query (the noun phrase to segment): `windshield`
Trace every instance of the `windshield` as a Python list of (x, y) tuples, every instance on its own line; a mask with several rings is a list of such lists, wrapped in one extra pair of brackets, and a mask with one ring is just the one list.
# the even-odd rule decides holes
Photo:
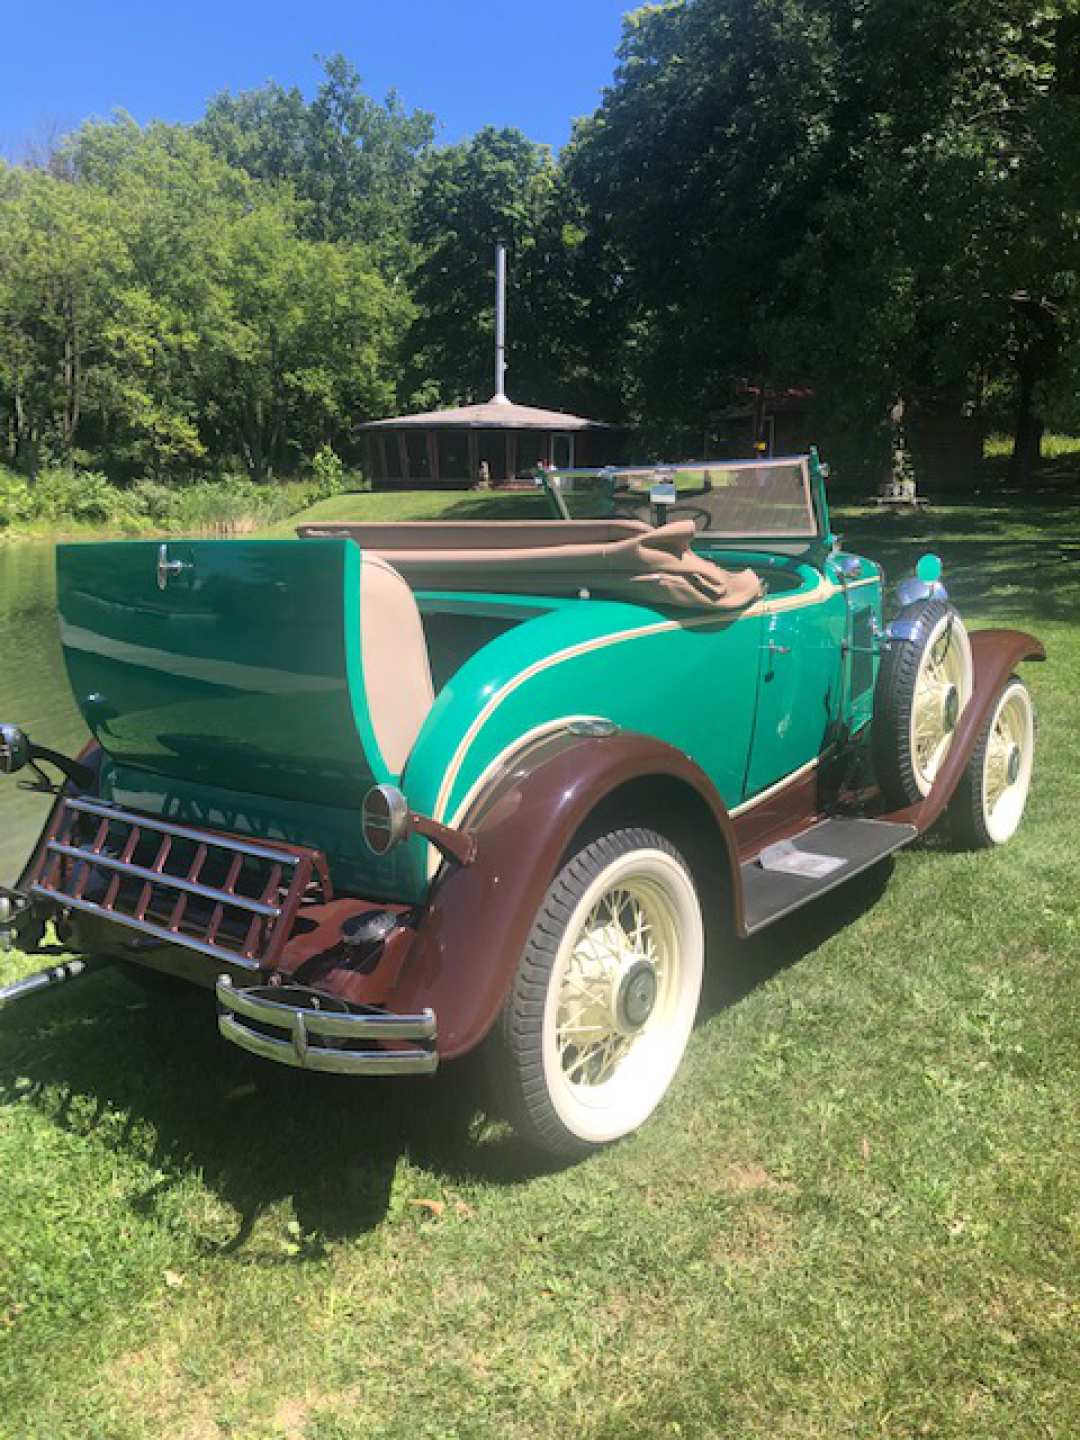
[(783, 459), (740, 462), (705, 462), (670, 466), (549, 471), (540, 477), (555, 508), (565, 519), (636, 518), (655, 525), (691, 517), (703, 536), (734, 540), (762, 539), (809, 540), (818, 535), (807, 456)]

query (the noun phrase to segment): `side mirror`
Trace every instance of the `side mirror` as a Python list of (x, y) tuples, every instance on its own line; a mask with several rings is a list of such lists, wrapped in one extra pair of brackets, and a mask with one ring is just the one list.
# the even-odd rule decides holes
[(0, 727), (0, 772), (10, 774), (21, 770), (30, 763), (32, 756), (29, 738), (18, 726), (3, 723)]

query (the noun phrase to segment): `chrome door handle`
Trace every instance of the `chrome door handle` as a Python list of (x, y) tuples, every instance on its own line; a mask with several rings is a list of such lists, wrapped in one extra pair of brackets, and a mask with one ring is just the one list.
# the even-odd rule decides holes
[(773, 641), (769, 641), (763, 648), (769, 653), (785, 655), (791, 653), (791, 647), (783, 645)]
[(190, 562), (169, 559), (167, 544), (163, 543), (159, 548), (156, 573), (158, 588), (164, 592), (170, 579), (178, 576), (185, 570), (193, 568)]

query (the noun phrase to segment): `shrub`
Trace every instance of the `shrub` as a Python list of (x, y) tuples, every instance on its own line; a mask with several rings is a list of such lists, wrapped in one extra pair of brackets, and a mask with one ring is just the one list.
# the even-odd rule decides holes
[(29, 487), (23, 478), (8, 471), (0, 469), (0, 529), (5, 529), (15, 524), (29, 520), (32, 515), (32, 499)]
[(331, 449), (321, 478), (259, 485), (244, 476), (230, 475), (183, 484), (169, 485), (147, 478), (121, 489), (99, 472), (57, 466), (43, 470), (34, 486), (15, 473), (0, 468), (0, 530), (36, 521), (45, 526), (84, 525), (107, 526), (132, 535), (156, 531), (229, 535), (247, 533), (282, 520), (341, 487), (340, 461)]
[(155, 526), (166, 529), (175, 520), (178, 503), (178, 493), (176, 489), (156, 481), (144, 479), (136, 482), (128, 493), (131, 504), (136, 513)]
[(246, 533), (285, 518), (292, 510), (289, 497), (283, 488), (275, 484), (263, 486), (241, 477), (230, 476), (216, 481), (201, 481), (177, 492), (175, 510), (171, 518), (171, 528), (184, 532), (228, 534)]
[(95, 523), (105, 523), (112, 519), (116, 492), (100, 472), (88, 471), (80, 472), (62, 468), (51, 468), (41, 472), (32, 488), (33, 518), (52, 522), (71, 520)]
[(68, 522), (93, 525), (110, 525), (132, 533), (147, 528), (146, 518), (131, 491), (122, 490), (115, 486), (99, 471), (82, 471), (66, 468), (54, 468), (42, 471), (35, 485), (30, 488), (31, 510), (29, 518), (54, 524)]
[(343, 493), (344, 487), (344, 466), (341, 459), (329, 444), (324, 444), (315, 454), (312, 461), (312, 467), (315, 483), (312, 500), (321, 500)]

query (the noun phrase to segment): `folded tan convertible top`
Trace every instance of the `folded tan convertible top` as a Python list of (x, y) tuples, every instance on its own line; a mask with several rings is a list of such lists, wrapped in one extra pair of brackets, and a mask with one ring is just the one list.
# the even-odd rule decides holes
[(301, 538), (347, 537), (390, 562), (414, 589), (458, 589), (577, 596), (582, 590), (648, 604), (685, 608), (732, 610), (746, 607), (762, 594), (761, 583), (754, 571), (729, 572), (698, 555), (690, 547), (696, 531), (690, 519), (655, 528), (633, 520), (608, 521), (333, 523), (305, 525), (297, 529)]

